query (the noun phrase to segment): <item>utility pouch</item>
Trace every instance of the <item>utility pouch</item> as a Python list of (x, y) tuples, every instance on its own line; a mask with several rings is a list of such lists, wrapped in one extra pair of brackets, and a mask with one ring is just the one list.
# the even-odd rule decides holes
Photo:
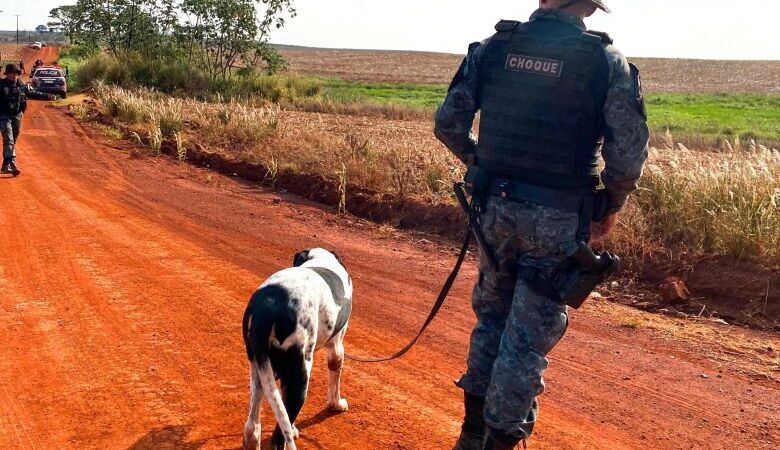
[(606, 252), (595, 253), (585, 242), (580, 242), (566, 260), (554, 269), (548, 281), (550, 289), (559, 302), (575, 309), (579, 309), (597, 286), (618, 272), (622, 266), (619, 256)]
[(607, 216), (609, 208), (610, 202), (610, 198), (608, 193), (606, 189), (602, 188), (597, 190), (594, 197), (593, 213), (592, 222), (600, 222)]
[(469, 165), (464, 180), (466, 188), (471, 195), (476, 195), (481, 197), (486, 194), (490, 184), (490, 175), (483, 169), (475, 165)]

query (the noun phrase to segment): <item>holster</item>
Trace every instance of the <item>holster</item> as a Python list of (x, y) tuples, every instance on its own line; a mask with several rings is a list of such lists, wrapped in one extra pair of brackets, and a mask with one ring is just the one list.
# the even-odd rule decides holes
[(621, 265), (620, 258), (616, 255), (606, 252), (595, 253), (585, 242), (579, 242), (570, 252), (567, 258), (552, 270), (550, 274), (546, 275), (534, 268), (523, 269), (521, 275), (536, 293), (551, 298), (560, 303), (576, 309), (580, 308), (597, 286), (620, 271)]

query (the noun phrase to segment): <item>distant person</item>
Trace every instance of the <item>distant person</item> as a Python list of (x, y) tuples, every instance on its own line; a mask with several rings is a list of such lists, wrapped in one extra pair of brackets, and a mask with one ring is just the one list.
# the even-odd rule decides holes
[[(481, 43), (473, 43), (436, 116), (435, 135), (476, 174), (475, 190), (481, 231), (498, 267), (494, 269), (485, 251), (480, 251), (480, 271), (471, 302), (478, 320), (472, 334), (467, 371), (457, 383), (465, 392), (465, 420), (455, 450), (508, 450), (530, 437), (539, 414), (537, 398), (544, 390), (543, 373), (548, 364), (547, 355), (560, 340), (568, 327), (568, 309), (550, 289), (553, 270), (569, 259), (571, 248), (579, 243), (602, 239), (611, 232), (630, 193), (636, 189), (647, 157), (649, 134), (638, 69), (626, 61), (607, 34), (587, 31), (584, 21), (599, 9), (609, 12), (603, 0), (542, 0), (528, 22), (500, 21), (495, 35)], [(477, 110), (481, 110), (478, 142), (471, 130)], [(594, 204), (599, 200), (604, 207), (600, 219), (594, 213)], [(606, 187), (606, 194), (594, 195), (600, 180)], [(600, 153), (605, 161), (605, 170), (599, 174), (598, 161)]]
[(21, 74), (26, 74), (26, 71), (23, 60), (20, 60), (19, 64), (19, 68), (21, 72)]
[(21, 172), (16, 162), (15, 146), (20, 134), (23, 115), (27, 107), (27, 98), (46, 100), (55, 100), (56, 96), (36, 91), (20, 80), (21, 71), (15, 64), (10, 64), (5, 67), (4, 78), (0, 80), (0, 132), (3, 142), (3, 160), (0, 173), (10, 173), (17, 177)]

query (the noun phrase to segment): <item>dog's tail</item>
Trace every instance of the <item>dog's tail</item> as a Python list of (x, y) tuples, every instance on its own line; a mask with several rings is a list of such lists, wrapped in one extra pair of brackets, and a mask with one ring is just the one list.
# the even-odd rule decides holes
[(288, 450), (297, 450), (294, 440), (294, 432), (279, 389), (276, 384), (276, 380), (270, 357), (270, 342), (272, 335), (277, 341), (282, 342), (293, 333), (297, 324), (291, 313), (283, 309), (283, 303), (276, 301), (280, 296), (286, 296), (285, 292), (273, 286), (259, 289), (250, 301), (243, 318), (242, 328), (247, 354), (251, 364), (254, 364), (259, 376), (264, 395), (269, 403), (285, 441)]

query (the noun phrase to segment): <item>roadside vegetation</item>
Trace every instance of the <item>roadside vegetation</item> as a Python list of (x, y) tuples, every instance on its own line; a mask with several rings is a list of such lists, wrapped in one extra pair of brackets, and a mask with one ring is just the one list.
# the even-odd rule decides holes
[[(235, 42), (233, 57), (210, 59), (220, 29), (232, 30), (229, 14), (207, 32), (197, 18), (208, 12), (199, 9), (160, 14), (150, 6), (159, 3), (140, 1), (137, 6), (154, 20), (151, 44), (133, 34), (117, 40), (94, 37), (88, 29), (66, 32), (76, 44), (63, 52), (60, 63), (69, 66), (75, 87), (91, 88), (97, 102), (93, 106), (73, 105), (74, 116), (99, 123), (106, 134), (133, 140), (149, 155), (168, 154), (179, 160), (228, 162), (231, 168), (249, 167), (268, 185), (310, 195), (339, 209), (399, 225), (436, 222), (431, 228), (451, 234), (460, 230), (460, 215), (451, 191), (452, 180), (461, 178), (464, 168), (432, 135), (432, 114), (446, 93), (446, 85), (383, 81), (388, 74), (372, 74), (374, 81), (357, 81), (285, 71), (286, 63), (267, 43), (266, 18), (279, 19), (280, 10), (247, 18), (259, 28)], [(653, 146), (641, 187), (622, 214), (618, 229), (606, 246), (625, 257), (638, 274), (647, 260), (662, 260), (676, 274), (707, 258), (758, 262), (763, 268), (780, 265), (780, 94), (649, 93), (647, 99)], [(241, 13), (245, 0), (213, 0), (240, 7), (231, 14)], [(770, 297), (769, 288), (761, 294), (765, 304)], [(270, 2), (288, 9), (290, 2)], [(130, 20), (126, 10), (116, 20)], [(177, 9), (189, 3), (175, 2)]]
[(281, 93), (267, 91), (290, 89), (292, 82), (259, 77), (260, 72), (271, 75), (285, 67), (285, 61), (268, 42), (270, 31), (285, 25), (285, 16), (295, 16), (293, 0), (143, 0), (97, 2), (93, 0), (78, 0), (75, 5), (64, 5), (51, 10), (49, 27), (66, 35), (73, 45), (63, 56), (61, 64), (73, 69), (73, 82), (76, 88), (89, 86), (97, 79), (123, 86), (148, 86), (166, 93), (206, 97), (218, 93), (225, 98), (259, 91), (273, 100), (282, 97)]
[[(95, 92), (101, 112), (114, 119), (148, 146), (152, 153), (159, 152), (160, 140), (169, 142), (171, 149), (176, 135), (195, 151), (217, 152), (236, 160), (260, 164), (268, 170), (269, 181), (284, 171), (317, 175), (340, 185), (348, 179), (350, 188), (359, 188), (433, 204), (455, 204), (450, 192), (451, 180), (462, 175), (462, 166), (431, 137), (429, 123), (398, 120), (376, 120), (330, 116), (283, 110), (277, 106), (253, 107), (234, 101), (214, 103), (172, 98), (149, 90), (128, 90), (106, 85), (98, 85)], [(659, 252), (685, 253), (689, 256), (715, 254), (737, 258), (755, 257), (780, 262), (780, 152), (760, 145), (742, 143), (738, 138), (727, 143), (728, 151), (690, 151), (667, 133), (665, 147), (652, 149), (642, 186), (623, 215), (619, 230), (610, 245), (623, 254), (640, 258)]]

